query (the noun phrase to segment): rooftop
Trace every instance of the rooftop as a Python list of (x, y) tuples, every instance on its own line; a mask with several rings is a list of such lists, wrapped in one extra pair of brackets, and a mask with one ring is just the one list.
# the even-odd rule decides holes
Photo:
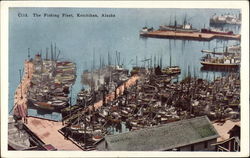
[(228, 139), (229, 137), (228, 131), (229, 131), (236, 125), (240, 126), (240, 121), (234, 122), (230, 120), (226, 120), (225, 123), (213, 123), (213, 125), (216, 130), (219, 133), (220, 137), (216, 140), (218, 141), (222, 141)]
[(213, 126), (210, 121), (206, 116), (201, 116), (203, 117), (198, 117), (190, 119), (178, 121), (171, 123), (154, 127), (147, 128), (143, 129), (115, 135), (106, 136), (105, 139), (107, 143), (109, 150), (120, 151), (152, 151), (167, 150), (191, 144), (213, 139), (219, 137), (218, 133)]

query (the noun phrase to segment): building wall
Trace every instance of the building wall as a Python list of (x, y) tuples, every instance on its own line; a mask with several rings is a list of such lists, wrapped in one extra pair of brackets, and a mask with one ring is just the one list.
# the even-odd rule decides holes
[[(201, 142), (199, 143), (193, 144), (194, 148), (194, 151), (215, 151), (215, 146), (210, 145), (216, 143), (216, 139), (212, 139), (212, 140), (207, 141), (207, 148), (205, 148), (205, 142)], [(191, 151), (191, 145), (187, 145), (187, 146), (180, 147), (180, 151)]]
[[(207, 141), (207, 148), (205, 148), (205, 142), (202, 142), (194, 144), (193, 143), (194, 147), (194, 151), (213, 151), (217, 150), (215, 148), (215, 146), (210, 145), (216, 143), (216, 139), (212, 139), (212, 140)], [(96, 149), (100, 151), (104, 151), (109, 150), (107, 145), (105, 145), (105, 140), (101, 141), (97, 146)], [(180, 147), (179, 150), (180, 151), (191, 151), (191, 145), (187, 145), (187, 146)]]
[(102, 141), (97, 145), (96, 149), (99, 151), (105, 151), (109, 149), (106, 149), (105, 142), (105, 141), (104, 139), (103, 141)]

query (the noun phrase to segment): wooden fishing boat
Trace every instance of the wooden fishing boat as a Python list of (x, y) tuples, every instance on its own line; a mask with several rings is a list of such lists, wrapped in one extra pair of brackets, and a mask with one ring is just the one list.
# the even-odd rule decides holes
[(162, 73), (168, 75), (172, 75), (181, 73), (181, 70), (179, 66), (172, 66), (170, 67), (164, 68), (162, 69)]
[(33, 105), (37, 107), (50, 110), (54, 110), (55, 109), (53, 105), (51, 103), (47, 102), (41, 102), (35, 101), (37, 102), (33, 102)]
[(216, 62), (204, 61), (199, 62), (204, 66), (206, 67), (217, 68), (239, 68), (240, 64), (238, 63), (222, 63)]
[(240, 64), (240, 58), (236, 56), (231, 56), (215, 57), (211, 57), (208, 53), (206, 56), (202, 58), (200, 63), (205, 67), (216, 68), (239, 68)]

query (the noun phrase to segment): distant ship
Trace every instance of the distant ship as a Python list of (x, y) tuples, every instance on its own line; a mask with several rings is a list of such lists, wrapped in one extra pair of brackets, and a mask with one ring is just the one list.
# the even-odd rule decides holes
[(237, 25), (241, 25), (241, 15), (240, 13), (238, 17), (228, 14), (222, 15), (215, 15), (217, 14), (213, 15), (214, 16), (210, 18), (210, 25), (223, 24), (228, 24)]
[(184, 24), (182, 25), (163, 25), (159, 26), (159, 30), (162, 31), (171, 31), (186, 32), (199, 32), (199, 30), (194, 28), (193, 29), (191, 24)]
[(192, 27), (192, 24), (187, 23), (187, 20), (185, 15), (185, 17), (182, 25), (178, 25), (176, 20), (175, 19), (174, 25), (163, 25), (159, 26), (159, 30), (162, 31), (171, 31), (186, 32), (197, 32), (201, 31)]

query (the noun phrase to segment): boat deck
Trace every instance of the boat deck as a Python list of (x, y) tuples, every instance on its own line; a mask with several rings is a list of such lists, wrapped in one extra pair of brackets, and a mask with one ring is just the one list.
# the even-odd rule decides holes
[(208, 33), (194, 32), (186, 32), (168, 31), (161, 31), (157, 30), (157, 31), (148, 32), (143, 34), (141, 34), (141, 36), (146, 37), (161, 38), (178, 39), (196, 40), (203, 41), (209, 41), (216, 38), (219, 39), (229, 39), (240, 40), (241, 36), (240, 34), (227, 35), (219, 34)]

